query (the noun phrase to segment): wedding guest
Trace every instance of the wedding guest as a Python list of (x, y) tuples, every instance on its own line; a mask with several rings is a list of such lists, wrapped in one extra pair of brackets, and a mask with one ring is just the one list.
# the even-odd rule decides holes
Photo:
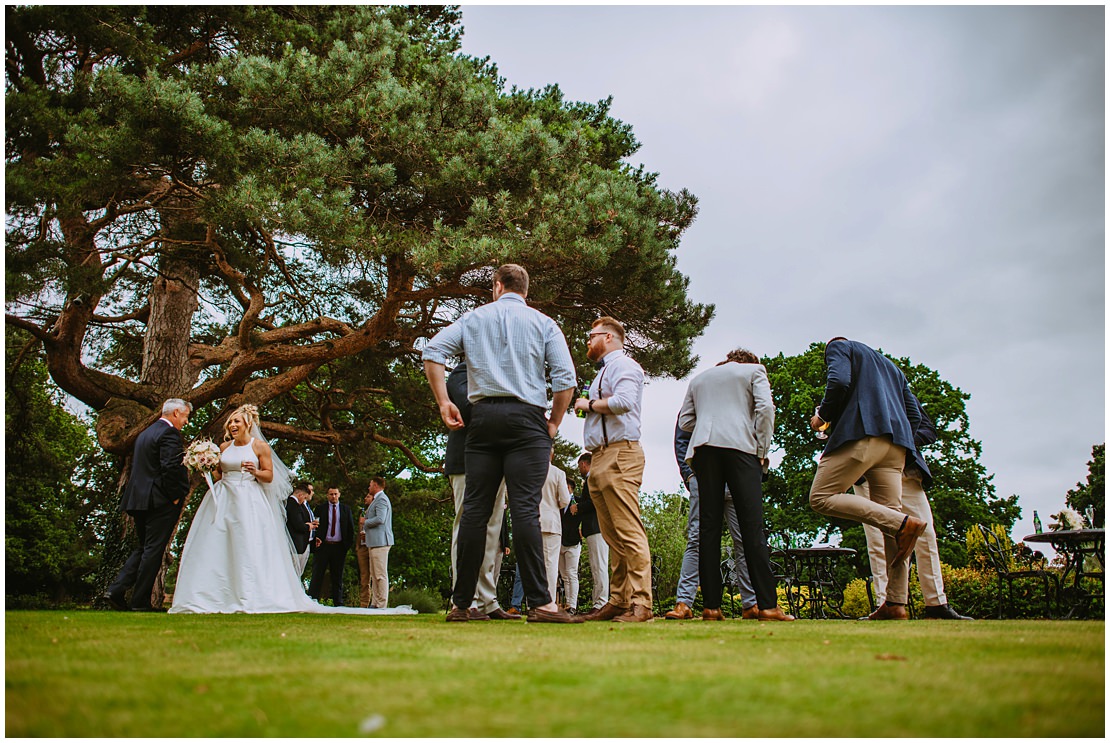
[[(521, 566), (524, 588), (531, 607), (529, 622), (575, 623), (581, 620), (559, 609), (548, 591), (538, 510), (554, 437), (572, 397), (577, 377), (565, 338), (553, 320), (526, 305), (529, 277), (523, 266), (508, 263), (493, 272), (493, 302), (468, 312), (430, 340), (423, 353), (424, 368), (442, 417), (449, 430), (470, 427), (466, 443), (466, 488), (459, 532), (455, 582), (448, 622), (469, 621), (467, 608), (472, 602), (485, 551), (487, 527), (501, 479), (505, 480), (513, 524), (517, 558)], [(464, 356), (468, 365), (468, 398), (472, 405), (471, 421), (467, 424), (447, 393), (444, 369), (448, 358)], [(553, 396), (550, 418), (545, 418), (548, 377)]]
[(685, 458), (691, 462), (699, 486), (699, 575), (703, 599), (702, 620), (720, 621), (724, 618), (720, 610), (723, 589), (720, 567), (720, 554), (726, 487), (730, 490), (759, 610), (759, 621), (793, 621), (794, 617), (782, 611), (777, 602), (776, 584), (763, 531), (761, 482), (773, 434), (775, 409), (766, 370), (755, 355), (745, 349), (737, 349), (728, 353), (724, 362), (695, 376), (689, 385), (679, 416), (679, 428), (692, 433)]
[[(183, 462), (184, 450), (181, 432), (192, 411), (191, 403), (173, 397), (163, 404), (161, 417), (139, 435), (134, 446), (130, 476), (122, 494), (121, 508), (133, 521), (139, 544), (131, 553), (113, 582), (108, 588), (104, 598), (114, 609), (122, 611), (163, 611), (161, 607), (152, 607), (152, 593), (168, 542), (172, 538), (188, 488), (188, 473)], [(125, 602), (125, 593), (130, 587), (132, 591), (130, 606)]]
[(369, 552), (369, 571), (372, 583), (372, 608), (387, 608), (389, 584), (388, 573), (388, 555), (394, 540), (392, 525), (392, 505), (384, 490), (385, 480), (380, 477), (372, 477), (368, 487), (367, 496), (369, 500), (362, 519), (362, 528), (366, 546)]
[(580, 455), (578, 462), (578, 468), (583, 477), (583, 483), (578, 498), (578, 506), (581, 519), (581, 534), (587, 545), (592, 582), (591, 610), (600, 610), (607, 602), (609, 594), (609, 548), (601, 533), (596, 511), (593, 505), (590, 492), (589, 479), (592, 456), (588, 451)]
[(549, 466), (549, 471), (541, 492), (540, 517), (548, 592), (554, 598), (557, 594), (557, 583), (559, 575), (559, 562), (562, 539), (562, 512), (570, 503), (571, 497), (566, 484), (566, 474), (552, 463)]
[(592, 361), (601, 363), (602, 367), (590, 387), (589, 398), (575, 400), (575, 409), (586, 413), (583, 432), (585, 448), (591, 452), (590, 493), (602, 533), (613, 555), (613, 567), (609, 603), (584, 615), (587, 621), (653, 622), (650, 551), (639, 507), (639, 493), (645, 462), (640, 442), (641, 412), (644, 375), (641, 366), (624, 352), (625, 332), (623, 325), (612, 317), (603, 317), (594, 321), (588, 336), (587, 356)]
[(337, 486), (329, 486), (327, 493), (327, 501), (318, 515), (318, 525), (316, 531), (316, 553), (308, 595), (319, 600), (325, 574), (330, 574), (333, 604), (337, 606), (344, 606), (344, 596), (343, 573), (347, 555), (354, 542), (355, 525), (350, 507), (340, 502), (341, 492)]
[(573, 495), (574, 490), (573, 483), (568, 474), (566, 481), (568, 490), (571, 494), (571, 502), (561, 513), (562, 527), (562, 537), (559, 558), (559, 577), (563, 587), (566, 608), (569, 613), (576, 614), (579, 589), (579, 566), (581, 551), (580, 519), (578, 506)]
[(303, 574), (309, 558), (310, 552), (309, 548), (310, 536), (317, 523), (308, 505), (311, 485), (303, 482), (299, 482), (294, 485), (293, 492), (286, 501), (286, 524), (297, 553), (294, 558), (295, 569), (298, 576)]

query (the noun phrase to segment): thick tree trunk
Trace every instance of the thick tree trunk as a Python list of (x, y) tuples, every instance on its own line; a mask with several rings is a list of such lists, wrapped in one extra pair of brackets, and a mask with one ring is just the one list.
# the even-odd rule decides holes
[(182, 395), (191, 389), (197, 378), (199, 370), (189, 363), (189, 348), (192, 319), (198, 307), (198, 295), (199, 271), (193, 261), (167, 257), (160, 262), (161, 275), (156, 278), (152, 289), (146, 337), (144, 343), (141, 382), (160, 391), (163, 397)]

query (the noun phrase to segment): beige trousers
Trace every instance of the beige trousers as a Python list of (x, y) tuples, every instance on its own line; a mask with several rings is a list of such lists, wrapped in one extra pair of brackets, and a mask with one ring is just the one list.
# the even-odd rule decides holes
[(356, 555), (359, 572), (359, 607), (366, 608), (370, 605), (371, 595), (371, 574), (369, 552), (368, 548), (362, 542), (362, 537), (360, 534), (359, 541), (356, 545)]
[[(917, 542), (914, 551), (917, 559), (918, 577), (925, 605), (930, 606), (941, 606), (947, 603), (941, 571), (941, 564), (931, 508), (919, 477), (905, 475), (902, 480), (902, 510), (905, 514), (926, 522), (928, 526)], [(888, 582), (884, 540), (881, 531), (871, 525), (863, 524), (867, 542), (869, 559), (872, 572), (877, 601), (880, 605), (885, 599)], [(869, 486), (865, 483), (854, 487), (861, 496), (868, 497)]]
[(642, 448), (638, 442), (621, 441), (594, 451), (589, 478), (591, 498), (596, 510), (601, 532), (610, 549), (611, 576), (609, 602), (624, 609), (634, 603), (650, 609), (653, 605), (651, 586), (651, 559), (646, 532), (641, 519), (639, 504), (639, 491), (642, 480), (645, 460)]
[(370, 605), (373, 608), (387, 608), (389, 588), (388, 577), (388, 554), (391, 546), (369, 547), (369, 571), (372, 582), (372, 601)]
[(547, 572), (548, 591), (552, 601), (556, 601), (556, 595), (559, 573), (559, 560), (562, 537), (561, 533), (542, 532), (542, 537), (545, 568)]
[[(906, 517), (901, 511), (901, 486), (906, 450), (884, 437), (869, 437), (848, 443), (821, 458), (811, 487), (810, 504), (817, 513), (872, 525), (883, 533), (889, 583), (887, 599), (892, 603), (907, 603), (908, 581), (908, 556), (897, 562), (893, 559), (897, 552), (895, 537)], [(870, 498), (847, 492), (860, 477), (864, 477), (869, 485)]]
[[(501, 552), (499, 543), (501, 527), (505, 512), (505, 506), (507, 495), (506, 487), (503, 481), (495, 497), (492, 514), (488, 523), (486, 533), (485, 552), (481, 566), (475, 596), (471, 606), (487, 614), (499, 608), (496, 590), (500, 564), (495, 558)], [(449, 479), (453, 490), (455, 513), (451, 537), (451, 579), (454, 586), (455, 576), (458, 533), (462, 515), (462, 507), (465, 490), (465, 475), (450, 475)]]

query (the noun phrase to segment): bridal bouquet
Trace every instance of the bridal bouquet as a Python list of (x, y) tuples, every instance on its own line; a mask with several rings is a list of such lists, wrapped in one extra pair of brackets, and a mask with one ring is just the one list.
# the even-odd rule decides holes
[(214, 487), (213, 482), (209, 474), (220, 466), (220, 447), (208, 439), (198, 439), (188, 446), (185, 452), (183, 459), (184, 464), (189, 470), (202, 473), (210, 488)]

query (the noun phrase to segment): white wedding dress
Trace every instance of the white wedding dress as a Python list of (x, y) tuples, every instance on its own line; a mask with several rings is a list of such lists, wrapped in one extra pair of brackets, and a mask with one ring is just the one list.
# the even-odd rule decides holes
[(170, 613), (277, 613), (294, 612), (360, 614), (416, 614), (411, 608), (371, 609), (323, 606), (308, 596), (294, 566), (293, 547), (285, 523), (284, 497), (267, 493), (252, 474), (242, 469), (243, 462), (248, 460), (257, 465), (258, 460), (250, 442), (243, 446), (231, 445), (221, 453), (220, 464), (222, 476), (206, 494), (195, 515), (184, 545)]

